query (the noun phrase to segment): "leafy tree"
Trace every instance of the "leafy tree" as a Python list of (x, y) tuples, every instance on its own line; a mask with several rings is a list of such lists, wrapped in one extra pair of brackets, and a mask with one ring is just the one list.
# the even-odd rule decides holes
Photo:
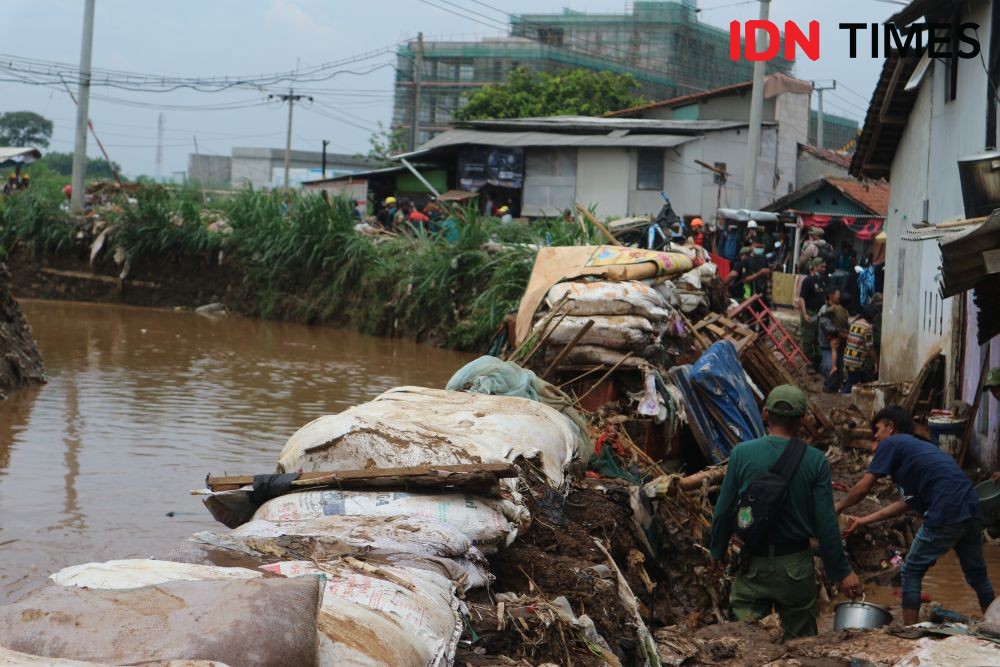
[(53, 131), (53, 123), (49, 120), (38, 114), (28, 111), (15, 111), (11, 112), (0, 113), (0, 145), (11, 146), (36, 147), (47, 147)]
[(369, 137), (370, 148), (366, 157), (384, 161), (388, 161), (389, 156), (406, 151), (408, 147), (405, 128), (400, 127), (389, 129), (378, 121), (378, 130)]
[(469, 94), (464, 105), (457, 110), (455, 118), (459, 120), (504, 119), (561, 115), (601, 116), (605, 113), (645, 103), (645, 99), (637, 94), (638, 84), (632, 74), (618, 74), (580, 69), (562, 71), (550, 74), (531, 72), (523, 68), (516, 68), (510, 72), (507, 82), (488, 85)]
[[(56, 173), (66, 176), (72, 175), (72, 153), (54, 152), (47, 152), (38, 163), (43, 164)], [(85, 177), (89, 179), (113, 179), (113, 174), (107, 162), (102, 158), (89, 158), (86, 166)], [(113, 162), (115, 168), (121, 175), (121, 167), (118, 163)]]

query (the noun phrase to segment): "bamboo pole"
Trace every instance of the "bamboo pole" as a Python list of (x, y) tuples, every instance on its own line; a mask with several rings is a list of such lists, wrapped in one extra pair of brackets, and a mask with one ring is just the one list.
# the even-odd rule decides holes
[(556, 369), (558, 365), (564, 358), (578, 343), (581, 338), (591, 329), (594, 324), (594, 320), (588, 320), (583, 326), (557, 355), (541, 375), (542, 380), (546, 379), (552, 371)]
[(579, 203), (577, 203), (576, 207), (580, 214), (585, 217), (588, 221), (599, 229), (606, 237), (612, 245), (622, 246), (623, 244), (613, 236), (610, 232), (601, 222)]

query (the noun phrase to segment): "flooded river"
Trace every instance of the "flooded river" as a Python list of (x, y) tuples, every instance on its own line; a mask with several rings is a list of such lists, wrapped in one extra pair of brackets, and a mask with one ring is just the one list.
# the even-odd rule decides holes
[[(416, 344), (362, 336), (351, 332), (239, 318), (208, 319), (192, 313), (61, 302), (25, 301), (22, 305), (42, 350), (50, 383), (0, 402), (0, 602), (9, 601), (42, 584), (50, 573), (70, 564), (130, 557), (166, 556), (179, 541), (199, 530), (221, 529), (188, 490), (203, 486), (205, 475), (270, 472), (287, 437), (311, 419), (358, 404), (395, 385), (410, 384), (439, 387), (471, 356)], [(974, 595), (965, 584), (954, 556), (949, 556), (929, 573), (924, 589), (948, 608), (967, 613), (978, 613)], [(1000, 585), (1000, 547), (987, 548), (992, 580)]]
[(22, 306), (41, 348), (50, 382), (0, 403), (0, 602), (10, 601), (43, 583), (48, 574), (70, 564), (129, 557), (165, 556), (176, 543), (196, 531), (221, 528), (188, 490), (204, 486), (204, 475), (272, 472), (284, 441), (299, 427), (321, 415), (340, 411), (403, 383), (439, 387), (471, 356), (418, 344), (367, 337), (350, 332), (239, 318), (210, 319), (191, 313), (63, 302), (23, 301)]

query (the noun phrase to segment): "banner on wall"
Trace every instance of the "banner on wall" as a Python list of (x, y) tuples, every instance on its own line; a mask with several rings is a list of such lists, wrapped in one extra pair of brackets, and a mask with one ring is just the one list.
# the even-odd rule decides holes
[(863, 241), (870, 241), (881, 231), (884, 224), (884, 218), (872, 216), (840, 216), (817, 214), (801, 213), (799, 215), (804, 227), (816, 227), (824, 229), (828, 228), (831, 223), (840, 223), (859, 239)]
[(483, 148), (481, 149), (468, 149), (460, 152), (458, 158), (459, 185), (461, 190), (474, 191), (488, 185), (509, 188), (523, 188), (524, 172), (523, 148)]

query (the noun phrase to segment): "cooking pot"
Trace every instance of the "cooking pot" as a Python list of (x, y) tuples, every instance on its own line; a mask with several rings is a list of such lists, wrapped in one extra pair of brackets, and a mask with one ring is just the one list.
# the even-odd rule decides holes
[(889, 624), (892, 620), (892, 614), (882, 606), (863, 602), (842, 602), (835, 606), (834, 631), (846, 629), (875, 629)]

